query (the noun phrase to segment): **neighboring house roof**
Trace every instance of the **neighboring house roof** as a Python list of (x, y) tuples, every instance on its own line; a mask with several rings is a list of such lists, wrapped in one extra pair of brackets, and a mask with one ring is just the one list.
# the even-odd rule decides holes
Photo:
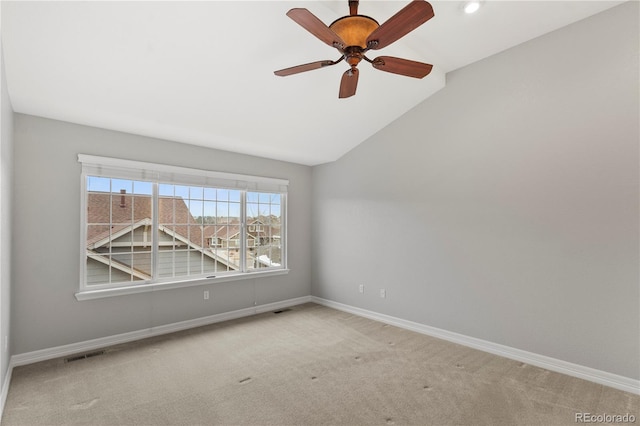
[[(89, 192), (87, 202), (87, 224), (112, 224), (111, 230), (98, 226), (89, 226), (87, 230), (87, 247), (93, 246), (101, 240), (113, 239), (117, 234), (121, 235), (142, 225), (151, 224), (152, 201), (150, 196), (113, 194), (101, 192)], [(159, 197), (159, 222), (160, 226), (182, 237), (180, 239), (198, 246), (203, 247), (203, 237), (202, 226), (197, 223), (189, 211), (184, 200), (179, 197)]]

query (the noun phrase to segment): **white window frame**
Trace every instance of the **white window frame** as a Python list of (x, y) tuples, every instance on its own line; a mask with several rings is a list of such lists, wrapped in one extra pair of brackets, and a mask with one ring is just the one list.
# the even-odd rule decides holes
[[(290, 271), (287, 266), (287, 195), (289, 180), (283, 179), (236, 174), (175, 166), (82, 154), (78, 154), (78, 162), (82, 164), (81, 182), (80, 281), (79, 291), (75, 294), (76, 300), (84, 300), (165, 289), (169, 289), (270, 276), (286, 274)], [(246, 268), (246, 246), (240, 250), (240, 271), (218, 273), (214, 276), (203, 277), (167, 278), (162, 279), (156, 277), (143, 282), (132, 282), (91, 285), (86, 285), (86, 246), (87, 224), (87, 176), (92, 176), (147, 181), (154, 185), (153, 210), (157, 212), (158, 183), (166, 183), (180, 185), (203, 186), (236, 190), (241, 192), (241, 227), (240, 241), (246, 240), (247, 231), (246, 214), (246, 192), (269, 192), (281, 194), (281, 266), (252, 269)], [(153, 236), (157, 235), (157, 217), (154, 212)], [(158, 243), (154, 243), (152, 259), (156, 261)]]

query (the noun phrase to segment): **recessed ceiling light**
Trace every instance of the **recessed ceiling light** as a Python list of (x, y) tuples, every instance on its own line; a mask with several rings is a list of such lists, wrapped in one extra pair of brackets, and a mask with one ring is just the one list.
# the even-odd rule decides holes
[(468, 1), (464, 3), (463, 8), (464, 12), (468, 14), (471, 14), (477, 12), (480, 7), (481, 3), (482, 2), (475, 0), (477, 1)]

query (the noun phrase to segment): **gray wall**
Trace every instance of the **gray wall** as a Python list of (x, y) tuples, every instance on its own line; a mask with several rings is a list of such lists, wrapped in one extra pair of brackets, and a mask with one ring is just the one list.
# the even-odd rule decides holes
[[(625, 376), (639, 379), (639, 197), (638, 2), (630, 2), (449, 74), (446, 87), (336, 162), (313, 168), (312, 267), (312, 295)], [(386, 288), (386, 299), (379, 298), (379, 288)], [(358, 294), (358, 284), (365, 284), (365, 294)]]
[(11, 280), (11, 225), (12, 193), (13, 151), (13, 112), (7, 89), (4, 66), (4, 56), (0, 46), (0, 89), (1, 94), (0, 103), (1, 108), (0, 125), (0, 260), (0, 389), (2, 388), (7, 371), (9, 362), (10, 346), (5, 346), (5, 339), (9, 340), (10, 334)]
[[(254, 296), (257, 305), (310, 295), (310, 208), (311, 168), (298, 165), (83, 126), (20, 114), (14, 118), (15, 166), (14, 221), (15, 237), (13, 264), (14, 277), (12, 315), (13, 355), (182, 321), (254, 306)], [(290, 179), (288, 220), (289, 266), (291, 271), (288, 275), (131, 295), (79, 302), (73, 297), (79, 285), (80, 237), (80, 165), (77, 161), (77, 153), (107, 156), (227, 172)], [(203, 300), (203, 289), (210, 290), (211, 300)]]

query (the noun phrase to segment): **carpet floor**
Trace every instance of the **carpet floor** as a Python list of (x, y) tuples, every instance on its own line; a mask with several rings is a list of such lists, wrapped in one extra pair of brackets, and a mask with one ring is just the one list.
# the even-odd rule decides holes
[(471, 425), (576, 425), (576, 413), (619, 415), (632, 414), (640, 422), (640, 396), (627, 393), (325, 307), (310, 303), (277, 313), (268, 313), (105, 348), (103, 354), (71, 361), (62, 358), (14, 368), (1, 425)]

